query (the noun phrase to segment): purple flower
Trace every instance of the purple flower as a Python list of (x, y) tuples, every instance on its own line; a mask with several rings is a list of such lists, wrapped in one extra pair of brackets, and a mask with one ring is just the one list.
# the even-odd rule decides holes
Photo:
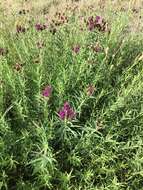
[(93, 16), (91, 17), (89, 17), (87, 22), (87, 26), (90, 31), (94, 30), (96, 25), (95, 26), (95, 22)]
[(76, 45), (76, 46), (72, 48), (72, 51), (77, 54), (78, 52), (79, 54), (80, 49), (80, 45)]
[(105, 20), (100, 16), (96, 16), (95, 19), (92, 15), (92, 17), (89, 17), (87, 23), (88, 30), (92, 31), (96, 28), (100, 31), (104, 31), (102, 32), (106, 31), (107, 25), (106, 27), (107, 24)]
[(59, 114), (59, 118), (63, 120), (66, 119), (71, 119), (71, 120), (75, 118), (76, 114), (75, 112), (68, 102), (65, 102), (64, 105), (58, 113)]
[(95, 87), (93, 85), (89, 85), (87, 88), (87, 94), (88, 96), (92, 96), (95, 90)]
[(44, 24), (37, 23), (36, 25), (35, 23), (35, 29), (38, 31), (42, 31), (46, 29), (48, 27)]
[(17, 33), (24, 33), (26, 31), (25, 27), (21, 26), (22, 25), (17, 25), (16, 28)]
[(99, 31), (106, 32), (110, 32), (109, 28), (108, 27), (108, 23), (100, 16), (96, 16), (96, 19), (95, 20), (96, 26)]
[(95, 24), (102, 25), (103, 20), (101, 16), (96, 16), (95, 22), (97, 23)]
[(50, 97), (52, 93), (52, 87), (50, 86), (46, 86), (44, 90), (42, 91), (42, 95), (45, 97)]

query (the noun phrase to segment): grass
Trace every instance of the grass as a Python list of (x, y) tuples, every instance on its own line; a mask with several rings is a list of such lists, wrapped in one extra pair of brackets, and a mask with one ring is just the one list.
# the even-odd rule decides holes
[[(55, 23), (61, 23), (63, 19), (59, 19), (54, 12), (51, 17), (48, 12), (44, 17), (41, 9), (33, 8), (25, 15), (16, 13), (21, 9), (17, 9), (7, 17), (3, 17), (5, 13), (3, 5), (0, 19), (1, 23), (0, 34), (0, 154), (0, 189), (5, 190), (118, 190), (143, 190), (143, 85), (143, 40), (141, 16), (142, 10), (136, 10), (128, 9), (128, 11), (112, 9), (112, 6), (105, 7), (104, 12), (98, 7), (96, 13), (89, 7), (78, 4), (79, 8), (76, 10), (70, 10), (74, 7), (67, 7), (67, 10), (63, 9), (65, 23), (55, 27)], [(101, 24), (95, 26), (92, 31), (88, 31), (87, 22), (91, 16), (95, 17), (100, 14), (105, 20), (105, 25), (108, 24), (106, 28), (101, 28)], [(44, 24), (48, 25), (46, 29), (36, 30), (39, 26), (34, 27), (36, 23), (40, 23), (41, 28)], [(50, 12), (49, 8), (50, 5), (44, 5), (44, 11)], [(66, 101), (70, 104), (68, 108), (63, 107)], [(65, 15), (67, 16), (69, 22), (66, 22)], [(60, 116), (65, 113), (65, 117)]]

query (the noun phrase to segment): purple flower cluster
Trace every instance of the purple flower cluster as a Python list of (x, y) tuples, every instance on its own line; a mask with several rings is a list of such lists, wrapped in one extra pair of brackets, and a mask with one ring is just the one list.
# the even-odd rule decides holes
[[(73, 109), (68, 102), (65, 102), (64, 105), (58, 113), (60, 119), (63, 120), (67, 119), (70, 120), (74, 119), (76, 115), (75, 111)], [(45, 87), (41, 94), (42, 94), (42, 96), (46, 97), (44, 98), (49, 98), (51, 96), (52, 92), (52, 87), (49, 85)]]
[(50, 86), (46, 86), (42, 92), (42, 95), (45, 97), (50, 97), (52, 93), (52, 87)]
[(46, 29), (47, 27), (47, 25), (46, 24), (42, 24), (39, 23), (35, 24), (35, 29), (38, 31), (42, 31)]
[[(69, 102), (65, 102), (63, 106), (59, 111), (58, 114), (60, 119), (63, 120), (68, 119), (66, 120), (71, 120), (75, 119), (76, 115), (76, 113), (72, 107), (70, 106)], [(51, 96), (52, 92), (52, 88), (49, 84), (48, 86), (46, 86), (42, 92), (42, 96), (50, 98), (49, 97)], [(87, 90), (87, 94), (88, 96), (92, 96), (95, 90), (95, 85), (94, 87), (91, 83), (89, 86), (88, 84)], [(19, 67), (18, 68), (19, 70)]]
[(96, 24), (94, 20), (93, 16), (91, 17), (89, 17), (87, 23), (88, 30), (92, 31), (93, 30), (95, 29), (96, 25)]
[(103, 22), (103, 18), (100, 16), (96, 16), (95, 23), (96, 21), (96, 25), (102, 25)]
[[(76, 115), (75, 111), (73, 109), (68, 102), (65, 102), (64, 105), (58, 113), (60, 119), (63, 120), (67, 119), (70, 120), (74, 119)], [(49, 98), (51, 96), (52, 92), (52, 88), (49, 84), (48, 86), (46, 86), (42, 92), (42, 96), (47, 97), (45, 98)]]
[(62, 108), (59, 112), (58, 114), (59, 114), (60, 119), (64, 120), (67, 119), (71, 120), (75, 118), (76, 114), (75, 112), (68, 102), (65, 102), (63, 107)]
[(92, 31), (96, 28), (100, 31), (106, 31), (107, 27), (107, 24), (105, 20), (100, 16), (96, 16), (95, 18), (92, 16), (88, 18), (88, 20), (86, 24), (87, 24), (88, 30)]

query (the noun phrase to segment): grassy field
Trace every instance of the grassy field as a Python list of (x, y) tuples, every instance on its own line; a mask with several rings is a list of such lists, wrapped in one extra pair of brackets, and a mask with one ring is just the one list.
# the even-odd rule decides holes
[(75, 1), (57, 0), (1, 0), (0, 5), (0, 190), (143, 190), (143, 0), (122, 1), (84, 0)]

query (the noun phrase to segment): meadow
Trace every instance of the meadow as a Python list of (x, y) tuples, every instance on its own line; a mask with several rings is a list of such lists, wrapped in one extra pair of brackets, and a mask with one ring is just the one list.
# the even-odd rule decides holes
[(143, 4), (142, 0), (130, 1), (93, 0), (89, 1), (81, 0), (77, 1), (59, 0), (1, 0), (0, 5), (0, 190), (143, 190)]

